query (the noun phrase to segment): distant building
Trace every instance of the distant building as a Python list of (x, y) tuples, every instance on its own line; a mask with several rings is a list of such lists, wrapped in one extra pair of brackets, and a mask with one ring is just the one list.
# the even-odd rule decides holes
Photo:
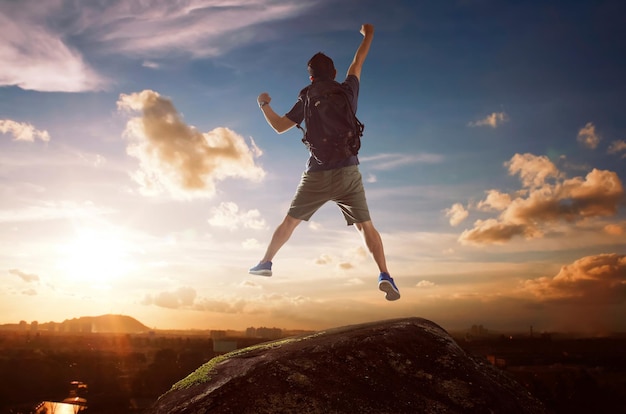
[(211, 330), (210, 333), (211, 338), (215, 340), (215, 339), (219, 339), (224, 338), (227, 336), (226, 331), (222, 330)]
[(283, 334), (282, 330), (278, 328), (269, 328), (263, 327), (257, 328), (251, 327), (246, 329), (246, 337), (253, 338), (263, 338), (272, 340), (281, 338)]

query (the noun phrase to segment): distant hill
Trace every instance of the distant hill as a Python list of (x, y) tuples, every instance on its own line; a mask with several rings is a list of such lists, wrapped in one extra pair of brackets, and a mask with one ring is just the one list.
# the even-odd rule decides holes
[(62, 324), (72, 324), (77, 323), (80, 325), (91, 325), (91, 332), (98, 333), (141, 333), (150, 331), (150, 329), (134, 318), (126, 315), (114, 315), (108, 314), (104, 315), (91, 317), (87, 316), (64, 321)]
[(22, 322), (18, 324), (10, 324), (0, 325), (0, 330), (42, 331), (48, 331), (72, 333), (108, 333), (135, 334), (148, 332), (152, 330), (134, 318), (126, 315), (117, 315), (107, 314), (98, 316), (87, 316), (65, 320), (62, 322), (30, 323)]

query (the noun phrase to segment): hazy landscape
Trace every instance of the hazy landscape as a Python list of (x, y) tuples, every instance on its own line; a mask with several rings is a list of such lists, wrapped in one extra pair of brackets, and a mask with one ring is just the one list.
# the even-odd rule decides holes
[[(61, 401), (67, 397), (70, 381), (81, 381), (89, 386), (86, 394), (88, 413), (141, 413), (175, 383), (215, 356), (231, 350), (282, 337), (298, 335), (304, 331), (286, 331), (276, 328), (250, 328), (245, 331), (203, 330), (191, 331), (153, 331), (133, 318), (121, 315), (104, 315), (97, 317), (84, 317), (60, 322), (7, 324), (0, 326), (0, 402), (0, 413), (29, 413), (41, 401)], [(484, 358), (513, 377), (555, 413), (596, 412), (624, 412), (626, 401), (622, 392), (626, 385), (626, 334), (592, 338), (570, 334), (521, 332), (515, 333), (492, 332), (480, 325), (475, 325), (462, 332), (449, 332), (467, 353)]]

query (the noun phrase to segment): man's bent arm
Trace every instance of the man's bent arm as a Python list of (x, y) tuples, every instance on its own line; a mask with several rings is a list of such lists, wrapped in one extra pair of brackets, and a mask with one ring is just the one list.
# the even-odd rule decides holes
[(373, 39), (374, 33), (374, 29), (373, 25), (369, 24), (363, 24), (361, 28), (360, 32), (363, 36), (363, 39), (356, 52), (353, 60), (348, 70), (348, 75), (355, 75), (360, 81), (360, 77), (363, 64), (369, 52), (370, 46)]
[(270, 96), (266, 93), (262, 93), (258, 98), (258, 102), (260, 106), (265, 118), (268, 123), (276, 132), (280, 134), (292, 128), (297, 124), (285, 116), (280, 116), (271, 108), (269, 104), (271, 100)]

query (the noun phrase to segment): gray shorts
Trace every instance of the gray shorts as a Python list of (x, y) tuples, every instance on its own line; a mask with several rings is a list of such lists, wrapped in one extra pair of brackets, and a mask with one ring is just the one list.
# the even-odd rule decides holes
[(342, 168), (324, 171), (304, 172), (287, 215), (307, 222), (319, 208), (328, 201), (333, 201), (339, 206), (348, 225), (369, 221), (370, 217), (360, 172), (357, 165)]

